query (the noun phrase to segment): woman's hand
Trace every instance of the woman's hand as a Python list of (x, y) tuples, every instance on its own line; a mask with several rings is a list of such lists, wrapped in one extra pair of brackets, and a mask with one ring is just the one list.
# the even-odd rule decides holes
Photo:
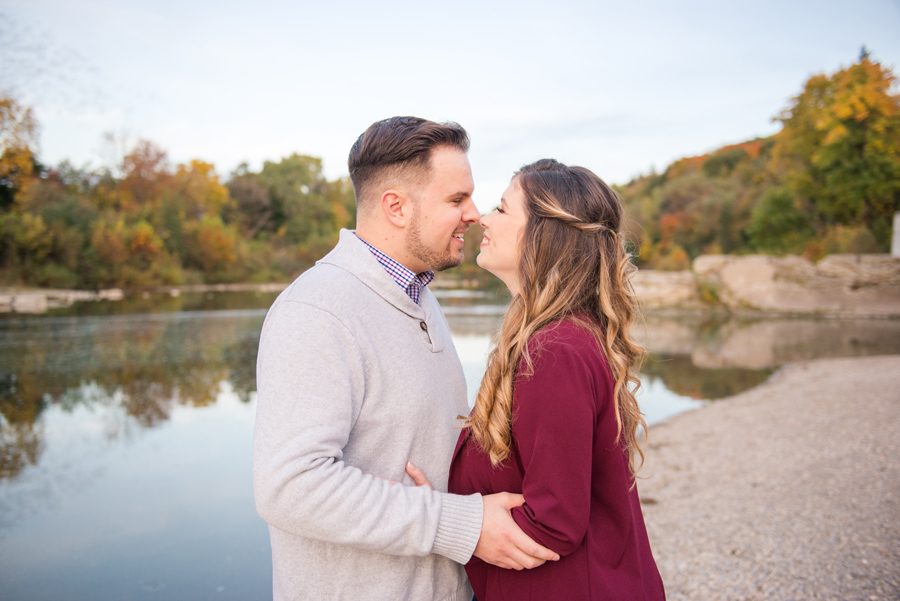
[(432, 490), (434, 490), (433, 486), (422, 471), (422, 470), (410, 462), (407, 462), (406, 466), (406, 470), (415, 483), (417, 487), (424, 486)]

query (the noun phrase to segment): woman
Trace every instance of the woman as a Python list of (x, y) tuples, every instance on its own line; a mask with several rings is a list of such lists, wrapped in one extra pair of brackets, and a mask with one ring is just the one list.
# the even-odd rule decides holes
[(635, 371), (644, 351), (629, 333), (637, 309), (630, 279), (633, 272), (620, 230), (623, 209), (615, 193), (591, 171), (545, 159), (522, 168), (513, 178), (498, 209), (481, 220), (485, 233), (477, 263), (503, 280), (513, 296), (470, 416), (460, 437), (450, 472), (450, 492), (461, 493), (522, 492), (526, 504), (511, 510), (516, 523), (534, 540), (560, 554), (561, 559), (530, 570), (516, 571), (495, 567), (473, 557), (466, 568), (478, 601), (522, 600), (664, 600), (663, 586), (648, 542), (635, 481), (636, 459), (644, 460), (637, 436), (639, 427), (646, 428), (633, 393), (639, 385)]

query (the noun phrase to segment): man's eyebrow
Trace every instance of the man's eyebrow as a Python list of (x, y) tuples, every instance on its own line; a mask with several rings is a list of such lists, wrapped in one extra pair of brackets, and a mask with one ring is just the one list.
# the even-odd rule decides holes
[(471, 193), (466, 191), (461, 191), (451, 195), (449, 198), (453, 199), (460, 198), (464, 198), (471, 197)]

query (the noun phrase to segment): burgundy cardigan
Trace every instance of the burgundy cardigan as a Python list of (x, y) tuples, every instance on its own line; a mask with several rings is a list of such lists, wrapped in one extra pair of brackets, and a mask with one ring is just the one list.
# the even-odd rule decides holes
[(525, 504), (511, 511), (515, 521), (529, 537), (560, 554), (561, 559), (530, 570), (517, 571), (498, 568), (473, 557), (465, 567), (478, 601), (578, 600), (664, 601), (664, 587), (650, 549), (636, 486), (632, 487), (628, 460), (622, 444), (615, 444), (617, 429), (613, 400), (614, 378), (602, 349), (587, 329), (567, 320), (542, 328), (527, 344), (533, 359), (533, 376), (519, 374), (514, 385), (512, 444), (511, 456), (499, 468), (492, 468), (489, 458), (468, 435), (469, 429), (463, 430), (457, 443), (449, 479), (450, 492), (459, 494), (509, 492), (524, 494)]

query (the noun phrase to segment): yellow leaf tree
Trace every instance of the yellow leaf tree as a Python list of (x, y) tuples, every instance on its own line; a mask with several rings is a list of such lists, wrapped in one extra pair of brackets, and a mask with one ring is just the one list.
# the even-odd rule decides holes
[(32, 173), (33, 167), (33, 150), (37, 145), (38, 125), (31, 109), (18, 103), (13, 97), (0, 93), (0, 209), (6, 208), (12, 204), (15, 193)]
[(872, 231), (881, 244), (886, 247), (893, 213), (900, 208), (900, 97), (892, 91), (897, 80), (891, 70), (872, 60), (865, 49), (857, 62), (829, 76), (816, 74), (807, 81), (804, 89), (776, 119), (783, 124), (783, 128), (775, 137), (772, 166), (794, 197), (798, 210), (814, 212), (823, 227), (863, 224)]

